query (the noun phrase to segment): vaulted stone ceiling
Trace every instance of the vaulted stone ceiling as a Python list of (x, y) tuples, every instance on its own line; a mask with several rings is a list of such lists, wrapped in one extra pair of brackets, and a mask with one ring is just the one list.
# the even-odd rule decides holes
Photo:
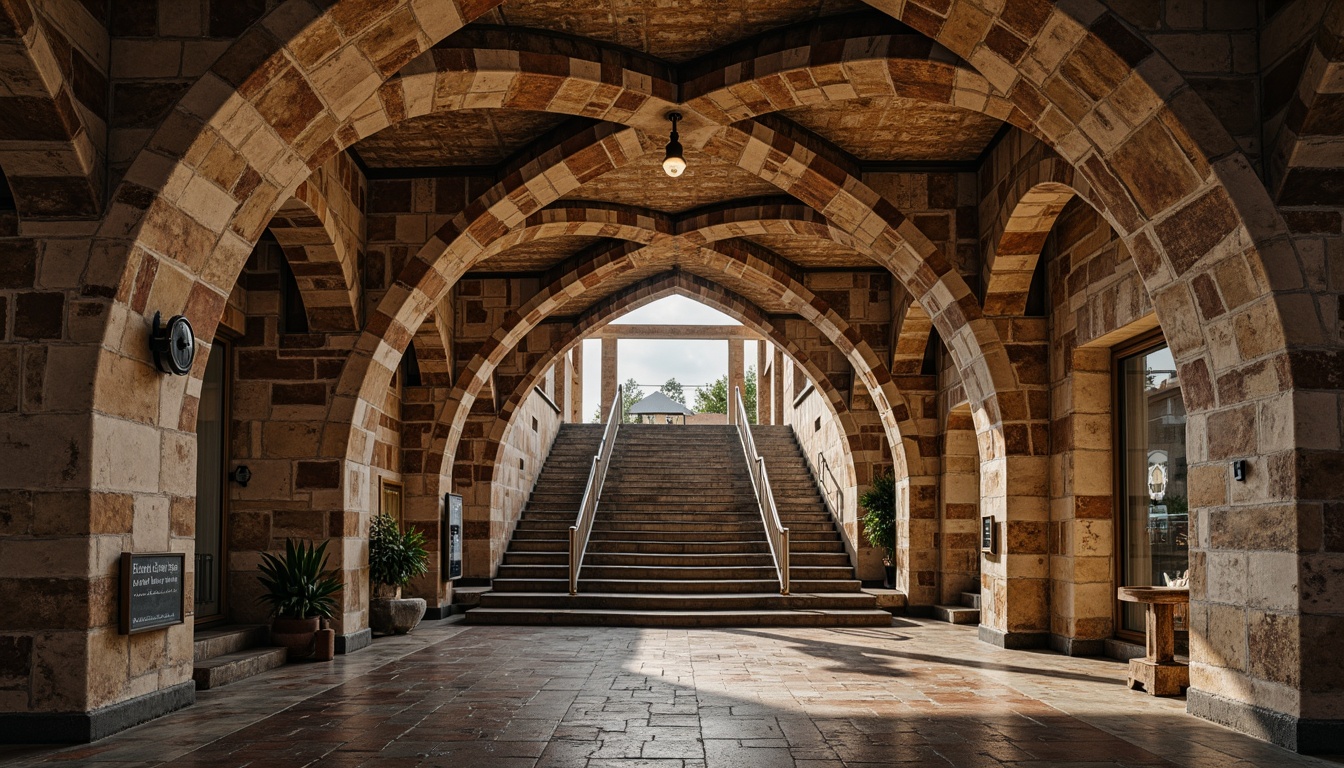
[(686, 150), (687, 168), (682, 177), (670, 178), (661, 169), (662, 157), (660, 153), (650, 154), (624, 168), (592, 180), (564, 198), (570, 200), (587, 200), (615, 203), (673, 214), (682, 213), (704, 206), (737, 199), (781, 194), (779, 188), (740, 168), (715, 161), (703, 153)]
[(948, 106), (919, 103), (909, 99), (888, 98), (855, 100), (834, 105), (802, 107), (783, 111), (779, 114), (827, 140), (862, 161), (890, 162), (911, 161), (969, 161), (978, 158), (1003, 124), (999, 121), (977, 112)]
[(479, 18), (478, 23), (503, 25), (548, 30), (591, 39), (641, 52), (672, 63), (681, 63), (773, 29), (866, 8), (862, 0), (681, 0), (674, 4), (659, 0), (511, 0)]
[[(730, 68), (759, 66), (760, 57), (806, 45), (842, 45), (855, 36), (889, 35), (916, 59), (929, 53), (926, 38), (858, 0), (681, 0), (672, 8), (660, 0), (510, 0), (438, 45), (437, 50), (510, 48), (565, 55), (589, 62), (622, 55), (638, 69), (677, 84)], [(781, 135), (798, 138), (852, 174), (903, 165), (944, 165), (948, 172), (965, 171), (993, 142), (1004, 123), (978, 112), (911, 98), (884, 97), (811, 104), (762, 115), (756, 118)], [(352, 150), (375, 177), (381, 172), (401, 175), (469, 168), (498, 179), (510, 172), (519, 159), (595, 124), (593, 119), (518, 109), (469, 108), (410, 119), (358, 142)], [(786, 196), (780, 189), (749, 172), (688, 147), (688, 169), (681, 178), (669, 178), (660, 169), (662, 135), (641, 138), (651, 153), (624, 167), (591, 180), (564, 196), (565, 202), (586, 201), (660, 212), (675, 217), (700, 208), (756, 198)], [(476, 272), (543, 272), (595, 243), (594, 238), (563, 238), (515, 246), (477, 266)], [(869, 258), (832, 242), (788, 236), (754, 237), (752, 241), (804, 269), (870, 266)], [(931, 55), (943, 62), (956, 62), (956, 56), (941, 48)], [(894, 69), (889, 75), (894, 83), (914, 76)]]
[(371, 167), (420, 168), (454, 166), (493, 166), (499, 164), (537, 138), (570, 119), (567, 115), (518, 110), (468, 109), (410, 119), (379, 132), (359, 143), (356, 150), (363, 161)]

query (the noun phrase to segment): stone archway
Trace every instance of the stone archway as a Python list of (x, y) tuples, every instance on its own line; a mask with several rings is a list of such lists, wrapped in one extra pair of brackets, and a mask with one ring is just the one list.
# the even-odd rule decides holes
[[(876, 4), (963, 56), (1014, 104), (1014, 122), (1031, 125), (1085, 174), (1128, 241), (1173, 342), (1196, 423), (1259, 434), (1261, 413), (1298, 413), (1289, 387), (1313, 388), (1311, 369), (1337, 363), (1320, 316), (1302, 309), (1313, 302), (1277, 215), (1246, 164), (1219, 129), (1194, 134), (1208, 113), (1168, 66), (1110, 14), (1079, 20), (1064, 9), (1026, 4), (993, 13), (961, 1)], [(144, 309), (125, 311), (138, 287), (168, 313), (187, 307), (208, 341), (223, 297), (219, 290), (294, 180), (335, 152), (343, 113), (356, 107), (386, 76), (478, 10), (449, 3), (395, 6), (370, 19), (348, 0), (319, 13), (300, 3), (282, 4), (253, 35), (232, 47), (208, 78), (190, 92), (118, 191), (83, 288), (119, 313), (116, 320), (97, 320), (104, 341), (90, 399), (98, 413), (83, 426), (49, 424), (91, 446), (76, 475), (98, 475), (100, 489), (155, 503), (181, 489), (160, 487), (158, 477), (176, 475), (169, 459), (142, 473), (115, 460), (113, 446), (172, 444), (194, 419), (189, 384), (155, 381), (144, 363)], [(1298, 468), (1333, 461), (1328, 445), (1301, 451), (1293, 440), (1276, 433), (1264, 446), (1278, 468), (1299, 481)], [(219, 140), (223, 149), (247, 158), (247, 172), (216, 182), (181, 159), (191, 150), (198, 156)], [(1273, 392), (1223, 394), (1219, 381), (1283, 364), (1288, 369)], [(1197, 469), (1211, 507), (1230, 506), (1231, 486), (1217, 454)], [(1097, 106), (1134, 120), (1111, 136), (1084, 120)], [(364, 352), (392, 360), (405, 345), (398, 329), (374, 324), (374, 333), (388, 344)], [(1140, 170), (1170, 158), (1191, 173), (1168, 179), (1145, 178)], [(1202, 310), (1191, 284), (1203, 276), (1221, 297), (1214, 312)], [(1306, 321), (1301, 337), (1288, 338), (1281, 319), (1291, 309)], [(349, 36), (328, 46), (311, 30), (322, 22)], [(980, 339), (948, 337), (955, 355), (977, 352)], [(105, 394), (120, 387), (137, 391), (136, 404), (111, 402)], [(1059, 76), (1072, 98), (1054, 98), (1041, 81)], [(366, 417), (349, 400), (332, 413), (338, 421)], [(1209, 332), (1229, 341), (1234, 354), (1216, 358)], [(1304, 482), (1305, 494), (1316, 501), (1331, 494)], [(1264, 489), (1246, 503), (1266, 503), (1271, 493)], [(771, 162), (797, 163), (794, 155), (779, 153)], [(942, 308), (958, 306), (964, 297), (954, 292)], [(343, 484), (358, 483), (358, 474), (344, 473)], [(1257, 338), (1238, 329), (1267, 329)], [(1121, 87), (1138, 101), (1115, 97)], [(1220, 272), (1216, 266), (1232, 263), (1240, 269)], [(1251, 276), (1237, 285), (1231, 272)]]
[[(776, 344), (815, 381), (832, 416), (850, 438), (843, 446), (844, 464), (843, 472), (851, 489), (856, 481), (856, 465), (867, 473), (873, 463), (881, 461), (881, 452), (863, 446), (859, 440), (860, 422), (850, 410), (842, 393), (831, 380), (832, 373), (825, 371), (799, 343), (794, 321), (781, 319), (766, 313), (746, 299), (709, 280), (683, 272), (666, 272), (636, 282), (591, 306), (558, 328), (552, 324), (543, 324), (534, 328), (519, 346), (529, 349), (522, 368), (508, 378), (518, 382), (502, 400), (498, 414), (487, 418), (486, 432), (470, 452), (477, 468), (471, 474), (494, 477), (503, 458), (502, 449), (518, 426), (516, 415), (541, 377), (554, 361), (589, 335), (634, 309), (670, 295), (686, 296), (729, 315)], [(441, 459), (446, 466), (455, 459), (456, 447), (449, 444)], [(492, 548), (501, 553), (504, 542), (492, 542)]]

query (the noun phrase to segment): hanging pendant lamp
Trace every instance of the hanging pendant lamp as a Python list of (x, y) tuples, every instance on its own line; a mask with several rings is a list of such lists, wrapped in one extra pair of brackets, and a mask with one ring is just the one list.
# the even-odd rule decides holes
[(666, 147), (665, 157), (662, 166), (667, 176), (675, 178), (681, 176), (685, 170), (687, 164), (683, 154), (683, 150), (677, 129), (677, 123), (681, 118), (680, 113), (673, 112), (667, 115), (672, 124), (670, 139)]

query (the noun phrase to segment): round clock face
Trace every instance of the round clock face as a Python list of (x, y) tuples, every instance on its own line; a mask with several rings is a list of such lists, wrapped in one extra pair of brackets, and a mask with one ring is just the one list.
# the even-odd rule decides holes
[(173, 316), (165, 325), (159, 326), (159, 317), (156, 313), (151, 341), (151, 347), (156, 365), (163, 372), (178, 375), (185, 375), (190, 372), (194, 359), (196, 348), (193, 330), (188, 320), (182, 315)]

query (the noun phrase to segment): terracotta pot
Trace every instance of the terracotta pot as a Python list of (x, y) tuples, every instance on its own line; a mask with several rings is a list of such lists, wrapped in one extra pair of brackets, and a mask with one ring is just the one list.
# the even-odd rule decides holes
[(277, 617), (273, 620), (271, 631), (271, 644), (286, 648), (290, 660), (311, 658), (316, 650), (316, 636), (320, 626), (320, 618), (316, 617), (300, 619)]

